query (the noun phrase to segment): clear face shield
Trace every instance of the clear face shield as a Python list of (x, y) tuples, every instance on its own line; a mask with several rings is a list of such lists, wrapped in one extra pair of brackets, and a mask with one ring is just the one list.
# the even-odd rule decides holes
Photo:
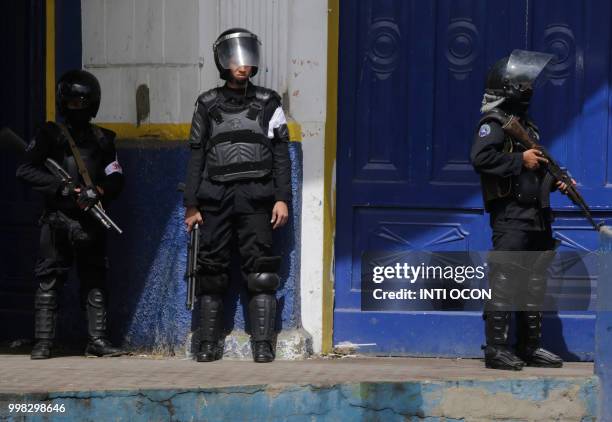
[(227, 35), (216, 41), (213, 47), (217, 55), (218, 61), (223, 69), (234, 70), (242, 66), (259, 67), (260, 51), (259, 49), (260, 43), (256, 35), (250, 33), (240, 32)]
[(538, 86), (545, 82), (545, 78), (541, 77), (543, 71), (554, 57), (553, 55), (534, 51), (514, 50), (508, 60), (504, 77), (508, 84), (522, 92), (532, 92)]

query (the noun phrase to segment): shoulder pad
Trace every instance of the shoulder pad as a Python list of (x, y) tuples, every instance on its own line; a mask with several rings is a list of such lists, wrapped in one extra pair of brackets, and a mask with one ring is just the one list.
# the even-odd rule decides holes
[(114, 131), (101, 127), (95, 125), (93, 126), (98, 127), (106, 139), (115, 140), (116, 136), (116, 134)]
[(40, 128), (40, 132), (47, 136), (48, 136), (53, 139), (60, 139), (62, 135), (61, 130), (58, 124), (52, 121), (46, 121)]
[(196, 103), (200, 103), (207, 107), (207, 108), (213, 103), (217, 101), (219, 89), (217, 88), (213, 88), (199, 95), (199, 96)]
[(255, 95), (258, 100), (265, 103), (274, 98), (275, 99), (280, 102), (281, 98), (279, 94), (275, 91), (271, 89), (266, 88), (257, 86), (255, 89)]
[(500, 109), (494, 108), (488, 112), (483, 115), (479, 122), (479, 126), (485, 123), (494, 122), (498, 123), (502, 128), (508, 121), (510, 116)]
[(115, 140), (116, 134), (114, 131), (92, 124), (92, 129), (97, 140), (101, 147), (105, 148), (113, 144), (114, 140)]

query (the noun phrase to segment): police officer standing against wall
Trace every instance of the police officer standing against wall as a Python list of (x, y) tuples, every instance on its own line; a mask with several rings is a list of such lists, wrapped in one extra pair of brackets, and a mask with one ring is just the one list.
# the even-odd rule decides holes
[[(511, 55), (496, 62), (492, 67), (487, 78), (481, 118), (471, 152), (472, 165), (480, 175), (485, 208), (490, 215), (494, 251), (541, 251), (521, 255), (528, 263), (507, 262), (490, 266), (489, 281), (492, 292), (492, 300), (484, 311), (486, 344), (484, 350), (486, 367), (498, 369), (519, 370), (525, 366), (562, 367), (562, 359), (541, 347), (542, 319), (541, 305), (546, 286), (548, 267), (554, 257), (556, 242), (553, 238), (551, 226), (552, 218), (549, 197), (550, 192), (556, 188), (563, 192), (568, 188), (564, 183), (554, 181), (545, 171), (546, 160), (537, 149), (525, 150), (519, 142), (505, 131), (503, 125), (514, 115), (534, 139), (539, 139), (538, 129), (527, 114), (535, 82), (551, 59), (551, 55), (532, 51), (514, 50)], [(509, 309), (516, 292), (526, 297), (525, 310), (516, 313), (518, 345), (515, 352), (507, 344), (511, 313)]]
[(276, 303), (275, 292), (279, 286), (280, 257), (272, 256), (272, 230), (285, 225), (288, 219), (288, 204), (291, 198), (290, 173), (290, 161), (288, 151), (288, 130), (279, 95), (272, 90), (253, 85), (248, 79), (258, 72), (260, 42), (255, 34), (242, 28), (233, 28), (222, 33), (213, 45), (215, 63), (226, 85), (206, 91), (198, 97), (192, 123), (189, 143), (191, 152), (186, 177), (184, 198), (186, 227), (190, 232), (196, 223), (200, 225), (200, 248), (198, 256), (198, 286), (196, 291), (200, 306), (200, 345), (196, 357), (199, 362), (213, 361), (221, 358), (223, 353), (220, 343), (222, 331), (223, 296), (229, 285), (230, 242), (235, 236), (240, 251), (242, 272), (250, 295), (248, 309), (253, 347), (253, 357), (256, 362), (271, 362), (274, 358)]
[[(31, 359), (46, 359), (51, 357), (53, 344), (56, 334), (56, 324), (60, 289), (66, 281), (70, 269), (74, 260), (80, 282), (81, 297), (85, 307), (89, 340), (84, 353), (89, 356), (116, 356), (122, 354), (121, 350), (112, 346), (107, 337), (106, 302), (105, 281), (107, 273), (106, 240), (106, 228), (87, 211), (101, 203), (105, 205), (118, 196), (124, 185), (122, 169), (117, 160), (114, 142), (115, 134), (111, 131), (93, 125), (89, 121), (96, 115), (100, 105), (101, 93), (99, 82), (91, 73), (81, 70), (73, 70), (64, 74), (58, 82), (56, 98), (59, 111), (66, 123), (47, 122), (43, 125), (27, 148), (25, 162), (17, 169), (17, 177), (44, 196), (45, 209), (41, 220), (40, 249), (34, 273), (39, 285), (35, 295), (35, 344), (31, 353)], [(47, 158), (54, 160), (70, 174), (72, 182), (63, 181), (49, 172), (44, 164)]]

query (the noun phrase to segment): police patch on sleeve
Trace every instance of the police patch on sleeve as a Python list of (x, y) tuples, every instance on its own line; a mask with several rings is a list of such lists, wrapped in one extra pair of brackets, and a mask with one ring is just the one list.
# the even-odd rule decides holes
[(485, 137), (491, 133), (491, 129), (489, 125), (488, 124), (484, 124), (480, 127), (479, 132), (479, 137)]

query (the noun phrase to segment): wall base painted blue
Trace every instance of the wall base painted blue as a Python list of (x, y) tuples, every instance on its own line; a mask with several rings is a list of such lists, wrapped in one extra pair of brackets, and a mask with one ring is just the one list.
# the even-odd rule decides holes
[[(110, 244), (115, 246), (111, 259), (112, 308), (110, 312), (114, 337), (132, 348), (143, 348), (164, 353), (184, 353), (190, 346), (186, 340), (189, 333), (197, 328), (198, 312), (193, 315), (185, 309), (186, 285), (184, 278), (188, 238), (183, 223), (182, 194), (176, 191), (177, 184), (183, 180), (188, 157), (187, 147), (184, 143), (170, 142), (141, 142), (128, 141), (120, 144), (119, 154), (128, 181), (125, 192), (113, 209), (120, 224), (127, 233), (120, 239), (117, 235)], [(296, 329), (301, 324), (299, 303), (301, 182), (302, 154), (300, 143), (290, 143), (290, 154), (292, 161), (292, 188), (294, 200), (291, 205), (291, 219), (287, 225), (275, 233), (275, 250), (283, 259), (280, 273), (282, 285), (278, 293), (278, 330)], [(241, 279), (237, 258), (232, 275), (232, 287), (226, 297), (225, 327), (227, 333), (237, 329), (250, 331), (244, 308), (247, 298), (245, 284)], [(197, 341), (197, 330), (193, 342)]]
[[(109, 302), (108, 320), (111, 340), (129, 349), (169, 355), (187, 353), (191, 347), (191, 332), (197, 328), (198, 313), (191, 314), (185, 307), (186, 290), (185, 273), (188, 237), (183, 224), (184, 211), (181, 194), (176, 187), (184, 178), (188, 157), (188, 148), (185, 142), (145, 140), (118, 141), (118, 155), (126, 177), (126, 187), (120, 198), (107, 209), (108, 213), (124, 232), (120, 235), (110, 233), (108, 245), (110, 269), (108, 280)], [(301, 327), (299, 279), (300, 269), (300, 242), (302, 159), (301, 144), (292, 142), (289, 147), (292, 164), (292, 187), (294, 199), (290, 208), (291, 215), (288, 225), (274, 233), (275, 249), (282, 257), (281, 288), (278, 292), (278, 309), (277, 330), (296, 330)], [(78, 281), (72, 276), (61, 293), (58, 332), (60, 343), (82, 346), (87, 338), (83, 309), (79, 302)], [(234, 329), (250, 331), (243, 306), (247, 297), (245, 283), (241, 281), (236, 259), (233, 274), (233, 285), (226, 298), (225, 328), (228, 334)], [(20, 338), (31, 338), (33, 331), (32, 319), (30, 315), (16, 322)]]
[[(256, 386), (183, 390), (90, 391), (16, 395), (0, 394), (0, 419), (11, 421), (66, 421), (70, 420), (91, 421), (111, 420), (116, 421), (191, 421), (196, 420), (219, 421), (310, 421), (314, 420), (357, 421), (362, 420), (391, 422), (395, 421), (444, 422), (471, 420), (494, 420), (499, 421), (540, 420), (595, 421), (598, 386), (596, 377), (566, 379), (526, 379), (482, 381), (470, 380), (437, 382), (417, 381), (398, 383), (363, 383), (328, 385)], [(69, 410), (64, 414), (32, 414), (16, 417), (7, 413), (7, 404), (24, 402), (62, 404)]]

